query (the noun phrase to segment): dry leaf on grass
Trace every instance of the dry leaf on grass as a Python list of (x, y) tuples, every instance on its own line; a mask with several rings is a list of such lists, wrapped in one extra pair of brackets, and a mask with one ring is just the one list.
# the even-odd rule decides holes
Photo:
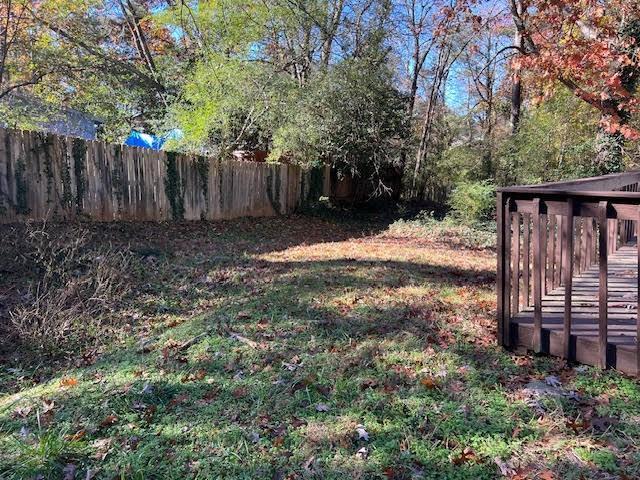
[(118, 418), (116, 415), (112, 414), (104, 418), (100, 424), (101, 429), (102, 428), (107, 428), (117, 423), (118, 422)]
[(425, 388), (430, 389), (435, 389), (437, 386), (437, 382), (433, 377), (429, 376), (421, 378), (420, 382)]
[(64, 376), (60, 381), (60, 386), (64, 388), (69, 388), (74, 387), (78, 385), (78, 381), (77, 378), (73, 377), (68, 377)]

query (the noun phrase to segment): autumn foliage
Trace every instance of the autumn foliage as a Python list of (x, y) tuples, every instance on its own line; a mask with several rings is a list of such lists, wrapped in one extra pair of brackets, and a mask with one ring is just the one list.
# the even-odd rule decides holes
[(636, 93), (637, 81), (639, 71), (640, 7), (639, 2), (621, 0), (606, 2), (594, 0), (566, 1), (535, 0), (523, 3), (518, 14), (516, 1), (511, 2), (515, 22), (523, 37), (522, 54), (513, 59), (512, 67), (517, 70), (525, 69), (533, 72), (532, 78), (537, 83), (544, 95), (549, 95), (553, 87), (559, 83), (563, 84), (579, 97), (600, 111), (602, 126), (610, 133), (619, 132), (629, 139), (639, 139), (638, 132), (628, 125), (631, 115), (639, 110), (640, 106)]

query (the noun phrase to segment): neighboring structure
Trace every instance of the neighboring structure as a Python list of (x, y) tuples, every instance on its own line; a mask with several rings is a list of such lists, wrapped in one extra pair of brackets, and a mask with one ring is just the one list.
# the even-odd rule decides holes
[(10, 128), (15, 126), (13, 119), (27, 119), (33, 128), (59, 135), (81, 138), (87, 140), (96, 140), (99, 129), (103, 122), (96, 117), (70, 108), (61, 108), (52, 106), (38, 99), (26, 95), (13, 93), (3, 98), (0, 102), (0, 107), (7, 111), (4, 120), (0, 119), (0, 127)]

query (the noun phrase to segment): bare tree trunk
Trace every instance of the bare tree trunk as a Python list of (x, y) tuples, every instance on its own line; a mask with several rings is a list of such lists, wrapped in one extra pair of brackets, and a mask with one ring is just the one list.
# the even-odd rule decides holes
[(330, 62), (332, 53), (333, 45), (337, 31), (341, 21), (344, 8), (344, 0), (338, 0), (331, 12), (327, 12), (328, 20), (323, 28), (322, 41), (321, 64), (322, 66), (327, 67)]
[[(518, 131), (520, 124), (522, 100), (522, 79), (519, 71), (515, 70), (512, 73), (511, 98), (510, 121), (511, 133), (514, 134)], [(523, 6), (521, 0), (514, 0), (512, 3), (512, 10), (514, 21), (516, 26), (513, 43), (521, 52), (524, 46), (523, 37), (521, 30), (518, 26), (516, 19), (521, 18), (523, 13)]]
[(449, 61), (451, 50), (450, 45), (442, 45), (439, 51), (433, 82), (430, 93), (427, 110), (424, 119), (419, 147), (417, 152), (412, 185), (414, 197), (423, 189), (417, 186), (418, 179), (422, 165), (427, 155), (427, 150), (431, 142), (431, 137), (437, 109), (438, 98), (441, 88), (448, 73)]

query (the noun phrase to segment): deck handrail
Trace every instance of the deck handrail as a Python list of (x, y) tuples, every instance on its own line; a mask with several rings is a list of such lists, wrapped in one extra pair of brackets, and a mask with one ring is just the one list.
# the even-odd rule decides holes
[[(497, 190), (498, 255), (498, 338), (501, 345), (510, 346), (519, 340), (513, 336), (520, 330), (513, 328), (512, 319), (524, 309), (533, 308), (533, 335), (528, 344), (537, 352), (555, 353), (569, 360), (579, 359), (604, 368), (615, 363), (615, 355), (608, 352), (607, 324), (609, 295), (608, 278), (608, 258), (621, 246), (636, 238), (640, 216), (640, 171), (537, 185), (504, 187)], [(598, 271), (598, 337), (592, 352), (577, 352), (576, 339), (572, 332), (572, 292), (573, 276), (597, 265)], [(549, 292), (562, 286), (564, 290), (563, 323), (560, 339), (543, 330), (542, 297)], [(640, 312), (637, 319), (635, 373), (640, 374)]]
[(571, 191), (581, 188), (586, 191), (590, 191), (597, 186), (599, 191), (613, 191), (618, 187), (640, 181), (640, 170), (633, 170), (625, 172), (609, 174), (600, 176), (590, 177), (561, 181), (548, 182), (540, 184), (522, 185), (515, 187), (509, 187), (499, 188), (498, 191), (509, 191), (515, 189), (541, 189), (543, 190), (550, 189), (562, 191)]

